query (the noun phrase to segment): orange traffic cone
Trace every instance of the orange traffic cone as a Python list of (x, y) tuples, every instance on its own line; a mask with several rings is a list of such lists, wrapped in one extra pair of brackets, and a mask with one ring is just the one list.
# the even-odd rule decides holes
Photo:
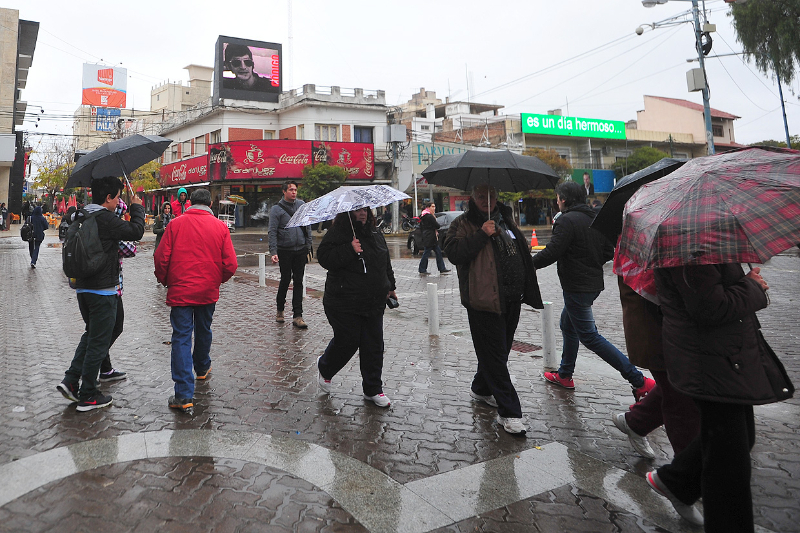
[(535, 229), (533, 229), (532, 232), (532, 236), (530, 245), (531, 247), (532, 248), (539, 245), (538, 242)]

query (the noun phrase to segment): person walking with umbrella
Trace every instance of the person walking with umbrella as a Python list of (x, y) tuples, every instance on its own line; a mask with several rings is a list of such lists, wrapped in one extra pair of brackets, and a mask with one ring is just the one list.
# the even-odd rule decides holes
[(543, 305), (527, 241), (513, 221), (511, 209), (497, 202), (497, 192), (491, 187), (483, 183), (473, 189), (467, 212), (454, 220), (449, 227), (445, 247), (449, 260), (456, 265), (462, 305), (466, 308), (478, 365), (469, 393), (473, 398), (498, 409), (498, 421), (507, 433), (522, 434), (527, 432), (522, 420), (521, 405), (507, 366), (512, 343), (519, 320), (522, 302), (542, 310)]
[(537, 270), (557, 262), (558, 274), (563, 289), (564, 305), (560, 320), (563, 342), (563, 349), (560, 367), (557, 372), (543, 372), (544, 380), (568, 389), (575, 389), (573, 374), (580, 344), (591, 350), (618, 371), (631, 385), (636, 402), (644, 397), (655, 385), (655, 381), (644, 376), (628, 359), (625, 355), (598, 332), (592, 313), (592, 304), (604, 289), (603, 274), (603, 265), (613, 258), (614, 247), (601, 233), (589, 227), (598, 213), (586, 203), (586, 191), (582, 186), (572, 181), (565, 181), (556, 186), (557, 203), (562, 214), (554, 224), (552, 237), (547, 246), (533, 257), (533, 262)]
[(317, 361), (319, 373), (318, 383), (322, 392), (331, 393), (331, 379), (348, 363), (358, 350), (364, 398), (381, 407), (390, 407), (391, 401), (383, 392), (382, 373), (384, 354), (383, 327), (383, 316), (388, 296), (396, 299), (396, 285), (387, 245), (383, 236), (376, 228), (374, 217), (369, 207), (338, 214), (319, 246), (317, 256), (320, 265), (328, 271), (323, 300), (324, 311), (335, 335)]

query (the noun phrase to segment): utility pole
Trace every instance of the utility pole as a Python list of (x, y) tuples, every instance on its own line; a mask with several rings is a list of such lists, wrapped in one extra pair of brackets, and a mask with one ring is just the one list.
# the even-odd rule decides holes
[(699, 64), (703, 74), (703, 82), (704, 86), (702, 90), (706, 135), (708, 154), (711, 155), (715, 154), (715, 150), (711, 117), (708, 82), (704, 65), (704, 56), (701, 44), (701, 28), (699, 18), (698, 0), (692, 0), (692, 12), (693, 16), (696, 42), (696, 47), (698, 54)]
[(792, 148), (787, 119), (785, 110), (785, 106), (780, 76), (777, 71), (775, 71), (778, 84), (780, 98), (783, 117), (784, 126), (786, 138), (787, 148), (791, 149)]

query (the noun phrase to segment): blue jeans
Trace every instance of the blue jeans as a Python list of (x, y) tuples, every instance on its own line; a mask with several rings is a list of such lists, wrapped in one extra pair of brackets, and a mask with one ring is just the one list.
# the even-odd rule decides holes
[(431, 254), (431, 252), (435, 252), (437, 265), (439, 272), (446, 270), (446, 266), (443, 259), (442, 252), (438, 244), (433, 247), (425, 247), (419, 266), (418, 270), (420, 273), (427, 272), (428, 259)]
[(560, 377), (567, 378), (573, 375), (579, 347), (581, 343), (618, 371), (635, 388), (641, 387), (644, 383), (644, 376), (628, 359), (628, 358), (598, 332), (592, 315), (592, 304), (599, 295), (600, 291), (587, 293), (563, 291), (564, 303), (564, 308), (561, 315), (560, 326), (562, 332), (563, 348), (561, 363), (558, 373)]
[(34, 241), (29, 241), (29, 252), (31, 259), (31, 264), (35, 265), (38, 259), (40, 248), (40, 246), (43, 241), (39, 240)]
[[(172, 378), (175, 384), (175, 397), (182, 399), (192, 399), (194, 394), (194, 381), (193, 368), (196, 374), (204, 374), (211, 367), (210, 350), (212, 342), (211, 324), (216, 303), (198, 306), (171, 307), (170, 319), (173, 330), (171, 346), (171, 360)], [(194, 350), (192, 350), (192, 335), (194, 331)]]

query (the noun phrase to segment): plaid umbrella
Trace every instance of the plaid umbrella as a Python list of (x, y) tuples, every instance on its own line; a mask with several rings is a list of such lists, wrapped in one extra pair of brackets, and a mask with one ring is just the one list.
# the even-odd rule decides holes
[(800, 152), (792, 150), (767, 150), (759, 148), (749, 148), (691, 160), (669, 175), (641, 187), (626, 204), (619, 251), (643, 268), (673, 267), (694, 264), (715, 264), (753, 262), (760, 263), (800, 242)]

